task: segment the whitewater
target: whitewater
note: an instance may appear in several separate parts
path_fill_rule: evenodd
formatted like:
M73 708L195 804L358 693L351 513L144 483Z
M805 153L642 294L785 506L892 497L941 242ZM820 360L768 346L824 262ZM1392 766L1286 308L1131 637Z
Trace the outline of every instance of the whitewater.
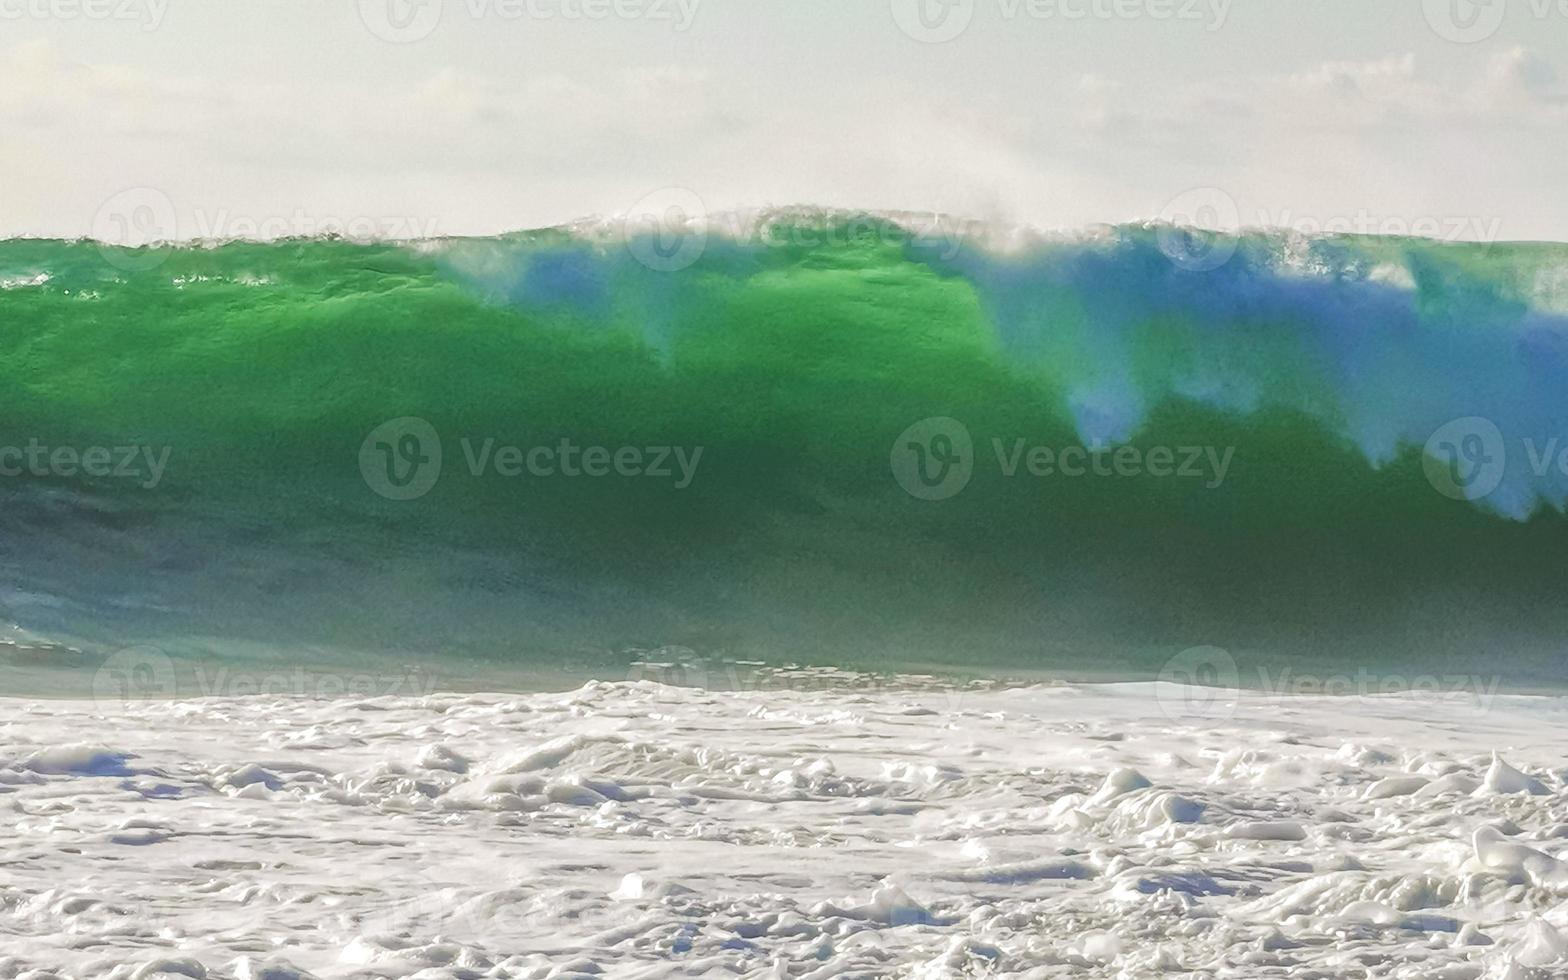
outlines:
M714 690L635 680L553 693L337 697L208 697L180 701L0 700L0 797L10 830L0 848L0 977L35 980L617 977L1216 977L1548 978L1568 971L1568 702L1558 698L1463 693L1288 697L1163 683L1023 686L797 669L753 690Z

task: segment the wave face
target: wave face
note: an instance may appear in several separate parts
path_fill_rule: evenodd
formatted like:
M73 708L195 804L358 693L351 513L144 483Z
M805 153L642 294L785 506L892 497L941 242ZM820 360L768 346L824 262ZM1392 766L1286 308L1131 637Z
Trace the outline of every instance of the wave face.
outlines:
M624 648L677 645L737 655L1145 672L1167 652L1205 643L1265 656L1473 663L1486 650L1520 676L1551 674L1568 617L1560 600L1568 422L1568 245L1445 245L1419 240L1250 233L1234 239L1169 228L1117 227L1052 238L977 226L917 229L906 219L796 211L662 229L601 225L408 245L313 240L124 251L86 242L0 242L0 613L20 634L87 646L248 644L476 657L523 664L611 663Z

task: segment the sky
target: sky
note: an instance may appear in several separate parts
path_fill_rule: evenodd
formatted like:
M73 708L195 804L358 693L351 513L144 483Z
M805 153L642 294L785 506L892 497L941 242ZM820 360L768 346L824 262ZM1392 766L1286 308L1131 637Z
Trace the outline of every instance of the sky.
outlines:
M950 214L1054 229L1162 217L1205 224L1408 233L1469 240L1568 239L1568 0L695 0L0 0L0 236L217 238L346 232L390 236L483 234L631 212L674 197L707 210L793 204Z

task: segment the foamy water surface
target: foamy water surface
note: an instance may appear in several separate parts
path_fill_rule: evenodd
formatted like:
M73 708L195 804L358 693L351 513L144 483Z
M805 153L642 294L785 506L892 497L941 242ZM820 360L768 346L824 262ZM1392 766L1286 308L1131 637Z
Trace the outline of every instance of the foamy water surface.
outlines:
M0 978L448 978L569 976L880 977L888 976L1529 978L1568 972L1568 768L1568 700L1450 695L1325 698L1232 694L1208 701L1162 685L911 687L713 692L655 684L594 682L571 693L310 699L221 697L174 702L0 701L0 801L9 831L0 843Z

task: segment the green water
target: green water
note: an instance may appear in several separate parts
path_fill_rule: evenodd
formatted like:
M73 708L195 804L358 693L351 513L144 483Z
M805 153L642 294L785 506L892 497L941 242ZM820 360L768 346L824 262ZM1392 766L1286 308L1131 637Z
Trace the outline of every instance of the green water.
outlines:
M397 657L615 673L631 648L688 647L698 653L882 667L916 664L1055 672L1150 674L1171 652L1205 643L1231 649L1246 663L1490 665L1525 680L1554 678L1568 615L1560 599L1568 477L1528 455L1568 428L1568 344L1562 246L1448 246L1412 241L1321 239L1302 252L1280 237L1250 236L1224 266L1196 271L1171 260L1152 231L1124 228L1000 253L971 241L931 249L864 221L825 243L786 245L710 237L698 262L673 272L650 268L622 243L566 230L411 246L315 240L128 253L81 242L0 242L0 448L148 448L135 478L50 464L0 478L0 617L24 632L97 651L145 641L173 649L358 650ZM1449 499L1430 480L1422 446L1441 424L1472 415L1494 421L1510 448L1496 491L1475 501ZM955 419L971 439L966 486L941 500L920 499L900 484L892 462L912 425L929 418ZM366 439L391 419L420 418L439 439L443 466L429 491L404 501L379 494L363 465L408 477L424 444ZM1013 452L1126 446L1139 471L1031 475ZM559 468L561 442L650 465L662 449L671 475L568 475ZM497 472L504 448L555 451L553 472ZM1194 450L1190 475L1152 472L1168 451L1175 469ZM168 453L155 485L147 461ZM469 465L491 440L484 473Z

